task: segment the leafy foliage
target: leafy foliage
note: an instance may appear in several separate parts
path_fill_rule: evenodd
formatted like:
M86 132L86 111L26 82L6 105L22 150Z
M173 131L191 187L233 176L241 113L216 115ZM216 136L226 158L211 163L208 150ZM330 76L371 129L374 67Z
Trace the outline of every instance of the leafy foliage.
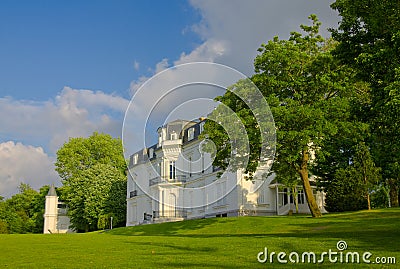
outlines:
M314 23L310 26L300 26L307 35L293 32L288 40L280 40L276 38L264 45L258 50L262 53L255 58L255 67L257 74L252 78L266 97L272 111L277 129L277 150L276 159L273 167L273 171L281 171L289 167L298 173L301 177L311 212L316 216L321 216L315 202L308 181L309 167L315 164L312 155L324 156L324 145L329 138L337 134L339 128L343 126L343 122L348 120L349 93L353 86L351 79L352 75L351 70L337 62L330 53L336 44L325 40L318 34L320 23L314 14L309 17Z
M351 211L365 209L371 209L370 194L373 190L374 186L380 181L380 169L376 167L373 161L368 147L362 142L354 147L354 156L350 161L352 162L347 167L338 169L335 174L334 179L324 186L327 193L326 204L328 210L333 212L344 211Z
M126 207L125 203L126 193L126 177L125 173L126 165L122 152L122 144L120 140L112 138L110 135L94 133L93 135L87 138L71 138L63 147L58 150L57 155L56 169L62 179L63 185L61 189L61 197L69 207L68 214L75 229L87 231L98 229L99 218L104 215L115 216L114 226L119 226L124 225L125 221Z
M367 202L364 197L365 191L364 193L365 188L360 179L356 175L356 170L352 167L345 168L347 169L342 168L336 171L334 179L329 184L326 189L327 194L326 199L326 207L329 212L354 211L368 208L367 207Z
M314 154L324 158L323 146L331 137L336 135L349 119L349 112L350 104L349 97L351 92L355 87L352 80L352 71L338 62L332 55L330 51L337 45L331 40L325 40L318 34L320 23L315 15L311 15L312 26L301 25L301 29L305 32L305 36L294 31L288 40L281 40L277 37L265 44L262 44L254 63L256 73L251 80L256 84L267 101L273 114L276 127L276 155L272 170L278 174L290 173L300 175L312 215L317 217L322 216L313 196L309 180L309 166L315 165ZM253 114L234 94L227 92L223 97L219 97L217 100L228 106L239 116L246 128L252 152L247 172L255 172L257 166L253 164L259 161L260 132ZM224 139L224 133L213 125L210 129L207 125L205 129L210 138L224 145L228 145L228 140ZM226 147L216 156L216 162L220 162L228 157Z
M44 200L48 190L48 186L42 187L40 193L34 190L27 184L21 183L19 188L20 192L14 195L10 198L4 201L0 201L0 233L42 233L43 229Z
M371 207L374 208L384 208L391 207L390 202L389 190L391 190L388 187L382 184L381 184L377 186L376 187L371 194Z
M332 5L333 9L337 10L342 18L338 29L331 30L333 38L340 43L335 50L335 55L341 62L354 68L357 72L357 76L360 80L369 84L371 88L371 105L363 107L364 115L360 118L371 125L372 138L370 144L376 164L382 168L383 177L390 188L392 205L399 205L399 199L398 191L400 184L400 134L399 130L400 112L399 74L400 70L400 2L387 0L353 1L349 0L337 0Z
M221 104L208 116L208 120L205 125L206 133L202 137L211 137L217 149L214 165L224 169L229 169L233 171L242 170L246 173L248 178L252 178L260 162L260 152L265 160L273 158L273 151L271 145L274 139L275 127L273 123L272 116L264 99L254 84L248 79L243 79L228 88L228 90L224 95L216 98Z

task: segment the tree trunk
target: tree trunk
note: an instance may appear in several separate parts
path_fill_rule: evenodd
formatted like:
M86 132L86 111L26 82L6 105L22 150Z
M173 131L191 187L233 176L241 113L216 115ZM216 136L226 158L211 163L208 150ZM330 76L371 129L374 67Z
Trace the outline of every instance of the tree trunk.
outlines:
M322 214L317 204L314 196L312 190L309 180L308 175L308 166L309 154L307 150L303 150L302 155L302 162L299 170L298 171L303 183L303 187L305 192L306 197L309 208L313 217L320 217L323 215Z
M369 190L367 186L368 180L366 176L365 177L366 172L364 172L364 183L366 187L365 186L366 190L366 194L367 202L368 210L371 210L371 204Z
M293 198L294 204L295 202L296 213L299 213L298 201L297 196L297 190L295 186L291 188L291 190Z
M392 207L398 207L399 205L399 200L400 196L399 195L399 188L395 179L389 179L388 182L390 190L389 189L390 202Z

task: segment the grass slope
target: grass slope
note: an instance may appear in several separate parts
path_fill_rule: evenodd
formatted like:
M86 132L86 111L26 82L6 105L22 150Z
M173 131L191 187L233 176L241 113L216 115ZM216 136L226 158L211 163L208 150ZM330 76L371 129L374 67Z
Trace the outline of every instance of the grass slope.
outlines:
M318 220L307 216L290 216L223 218L204 219L115 229L111 231L84 234L34 235L0 235L0 267L11 268L176 268L292 268L308 268L312 266L334 268L369 268L372 264L331 264L326 257L323 264L279 264L278 262L262 264L257 261L257 254L266 247L271 251L289 253L293 251L300 253L313 250L317 255L330 249L337 252L336 243L340 240L346 240L348 247L346 251L370 252L374 255L369 260L374 261L375 257L396 257L397 264L378 265L374 263L374 268L400 268L400 208L326 215Z

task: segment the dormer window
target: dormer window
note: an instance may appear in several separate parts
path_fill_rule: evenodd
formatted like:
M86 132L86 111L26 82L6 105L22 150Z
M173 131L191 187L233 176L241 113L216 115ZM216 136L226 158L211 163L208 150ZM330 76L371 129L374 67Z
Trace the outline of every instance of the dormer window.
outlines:
M204 128L205 122L201 122L200 125L200 132L201 134L204 130Z
M133 163L135 166L138 162L138 154L135 154L133 159Z
M154 157L154 150L155 149L151 148L149 150L149 157L150 159Z
M156 146L160 147L162 146L162 142L167 139L166 133L166 129L161 127L160 128L159 127L157 131L158 133L158 145Z
M188 137L188 141L190 141L194 139L194 132L195 132L194 128L190 128L189 130L188 128L188 134L187 132Z

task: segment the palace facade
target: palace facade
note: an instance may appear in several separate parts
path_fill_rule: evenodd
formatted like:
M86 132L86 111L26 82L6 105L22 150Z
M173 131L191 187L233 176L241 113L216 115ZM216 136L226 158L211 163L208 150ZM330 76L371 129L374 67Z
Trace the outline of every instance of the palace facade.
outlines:
M276 181L273 173L263 180L247 180L241 171L232 172L226 171L221 175L221 171L212 165L212 159L210 154L202 151L202 141L199 137L203 130L205 119L200 119L196 121L176 120L158 128L158 143L130 155L127 189L127 226L200 218L236 216L257 215L285 215L296 211L293 196L288 188ZM298 213L310 213L302 186L297 186ZM315 197L320 208L324 212L324 193L318 191L313 187Z

